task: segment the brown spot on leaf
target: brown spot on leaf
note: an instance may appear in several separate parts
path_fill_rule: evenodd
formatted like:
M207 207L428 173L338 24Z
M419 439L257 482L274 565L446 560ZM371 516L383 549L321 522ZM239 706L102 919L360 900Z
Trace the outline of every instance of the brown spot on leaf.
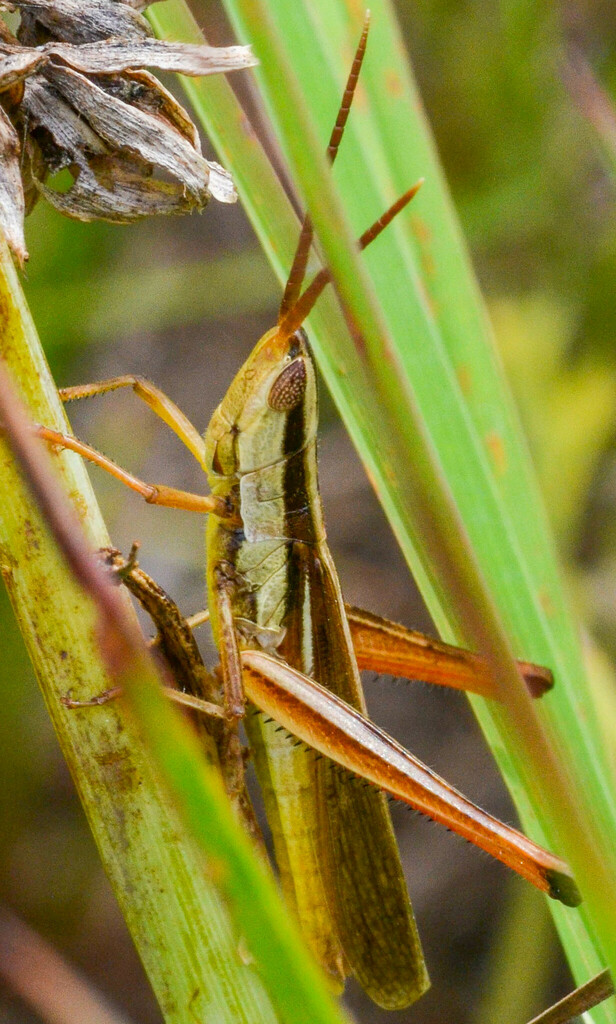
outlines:
M505 447L502 437L496 432L492 431L487 434L485 440L493 465L498 476L504 475L507 467L507 461Z
M399 98L403 93L403 88L401 79L397 72L391 69L386 72L385 79L385 86L387 91L392 97Z
M553 601L549 591L544 587L542 587L539 592L538 596L541 607L547 616L549 617L553 616L555 610Z
M70 496L74 507L78 517L81 522L85 522L87 520L89 513L88 502L79 491L73 490Z
M435 320L438 317L439 305L426 286L426 281L425 277L419 277L416 285L417 291L420 295L423 303Z
M5 294L3 292L0 296L0 333L2 336L2 347L5 352L8 350L8 344L7 339L8 335L7 328L10 322L10 312L11 312L8 300Z
M36 529L30 520L26 518L24 525L24 530L27 540L28 546L37 551L40 549L40 543L38 538L38 534Z
M196 1022L200 1022L201 1018L199 1013L199 1009L196 1005L201 996L201 989L197 986L192 994L188 1004L188 1010L192 1017Z
M366 5L364 0L349 0L349 11L357 21L361 21L366 13Z
M411 218L411 228L418 244L418 249L423 273L425 277L430 278L434 277L436 272L436 265L431 248L432 238L431 227L420 217L416 215Z
M459 364L456 369L456 375L460 389L465 397L469 396L472 390L472 378L470 370L467 364Z
M420 243L425 244L430 244L432 237L432 232L430 226L419 216L416 215L411 218L411 224L413 232Z
M97 761L106 778L106 784L117 791L132 792L137 789L141 781L139 773L135 767L128 752L117 749L105 751L97 757Z

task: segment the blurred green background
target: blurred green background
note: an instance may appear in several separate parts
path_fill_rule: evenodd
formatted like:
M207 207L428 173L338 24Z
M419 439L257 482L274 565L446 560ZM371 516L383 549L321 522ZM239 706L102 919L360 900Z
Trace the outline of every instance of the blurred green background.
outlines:
M397 7L426 106L525 427L587 646L607 727L615 730L616 581L616 350L616 11L608 0L566 4L427 0ZM159 383L202 430L237 368L275 316L279 290L240 209L211 206L200 218L154 221L124 228L70 223L40 203L26 226L31 258L23 284L59 386L135 371ZM104 877L3 593L0 599L0 672L3 697L0 721L0 904L12 908L66 955L134 1021L152 1024L161 1020ZM406 1013L387 1015L372 1008L351 985L348 1003L361 1020L473 1024L503 1019L498 998L505 992L519 1024L566 990L569 981L541 898L469 846L396 806L395 819L434 987L425 999ZM322 394L320 459L322 488L331 546L348 600L422 629L430 625L373 495L328 399ZM514 820L511 805L462 697L368 678L372 716L472 799L507 820ZM139 538L142 564L191 613L204 605L202 524L199 516L148 507L96 470L93 477L115 544L125 551ZM119 394L70 407L74 431L146 479L202 491L201 473L175 439L131 394ZM217 4L194 0L193 7L212 42L232 41ZM41 1020L0 980L0 1020L22 1024Z

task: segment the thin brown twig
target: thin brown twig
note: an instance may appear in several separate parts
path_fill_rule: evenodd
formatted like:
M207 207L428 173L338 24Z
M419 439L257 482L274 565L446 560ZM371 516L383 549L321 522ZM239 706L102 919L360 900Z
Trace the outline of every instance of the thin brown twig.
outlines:
M534 1018L528 1024L566 1024L576 1017L598 1005L614 994L614 986L609 969L601 972L548 1009Z

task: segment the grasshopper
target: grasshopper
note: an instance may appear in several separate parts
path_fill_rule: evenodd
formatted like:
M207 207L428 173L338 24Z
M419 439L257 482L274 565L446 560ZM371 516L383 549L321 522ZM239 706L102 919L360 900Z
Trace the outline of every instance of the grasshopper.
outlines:
M214 414L203 438L175 405L151 383L130 375L62 391L66 401L129 386L179 435L207 473L212 493L204 497L141 481L75 438L41 427L38 432L46 441L76 451L109 471L153 503L208 513L206 574L211 623L220 658L226 720L232 735L246 712L246 696L274 721L248 713L245 723L262 788L283 886L312 948L338 989L351 972L378 1005L401 1009L422 994L429 983L391 825L385 792L401 799L485 849L548 894L571 906L580 901L566 864L476 807L367 719L358 669L363 667L495 695L488 668L477 656L443 645L370 614L346 608L326 538L317 478L317 388L314 362L302 324L329 281L326 268L301 293L313 231L306 216L281 306L278 323L259 341ZM333 161L344 129L366 44L366 23L328 149ZM415 185L358 240L364 249L415 195ZM550 671L521 662L529 687L537 693L551 685ZM375 784L365 787L334 766L332 761ZM297 737L324 755L321 759L295 743Z

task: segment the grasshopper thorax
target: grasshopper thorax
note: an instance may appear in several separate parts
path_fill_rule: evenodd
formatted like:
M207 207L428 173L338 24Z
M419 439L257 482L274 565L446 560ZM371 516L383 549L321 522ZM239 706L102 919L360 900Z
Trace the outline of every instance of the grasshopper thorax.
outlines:
M206 466L212 487L222 477L240 477L278 463L303 450L316 439L318 413L315 367L306 336L301 327L289 336L275 327L263 336L233 381L224 399L215 412L205 435Z

